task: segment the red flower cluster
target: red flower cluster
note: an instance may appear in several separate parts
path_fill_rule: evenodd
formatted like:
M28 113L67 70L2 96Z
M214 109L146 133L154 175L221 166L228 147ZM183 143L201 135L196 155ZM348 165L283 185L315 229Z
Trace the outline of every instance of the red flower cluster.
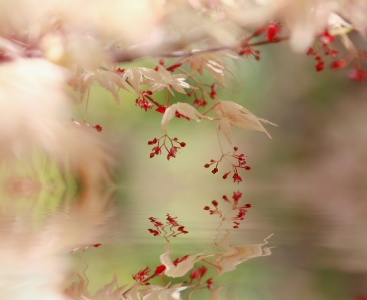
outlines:
M337 70L341 69L345 67L353 61L355 62L355 68L351 69L347 74L349 79L355 81L363 81L367 79L367 72L362 68L360 60L363 59L367 59L367 53L364 51L352 52L348 54L345 58L336 58L338 51L332 48L331 44L335 41L335 37L331 35L326 29L319 37L319 40L315 42L317 49L321 48L324 55L329 56L334 59L333 60L328 67L332 70ZM325 64L322 58L320 51L318 50L315 51L311 46L307 51L307 55L315 57L316 62L315 68L318 72L323 70Z
M167 134L164 134L163 136L159 138L155 138L152 140L148 141L148 145L156 145L156 146L152 148L152 152L150 154L150 158L152 158L156 155L160 155L162 152L162 148L166 150L167 154L167 161L171 158L175 158L178 150L179 149L186 146L186 143L182 142L179 142L177 138L175 138L171 139ZM170 144L167 148L167 142L171 143Z
M141 270L137 273L132 276L133 279L140 285L149 285L150 283L145 281L149 276L149 274L150 270L148 266L145 269Z
M139 92L141 93L140 97L136 99L136 105L141 108L145 110L143 111L147 111L147 110L152 108L153 106L153 104L149 102L146 96L148 95L148 96L152 95L152 91L148 90L147 91L143 91Z
M224 157L228 157L233 158L237 161L237 164L230 163L232 164L232 170L225 173L222 177L225 179L227 178L229 174L233 172L233 176L232 177L234 182L238 182L236 183L242 182L242 178L239 176L237 168L241 168L247 170L248 170L252 169L247 165L246 164L245 155L243 154L236 154L239 148L235 147L233 149L233 153L231 154L222 154L221 158L218 160L211 159L210 162L204 165L205 168L209 168L210 166L215 165L216 166L212 169L212 173L215 174L219 171L218 166Z
M232 197L233 201L227 198L229 197L225 196L225 194L222 198L225 202L230 204L231 206L232 212L232 216L228 216L223 214L222 209L221 211L218 207L219 203L215 200L212 201L213 209L209 206L205 206L203 210L208 210L210 214L218 214L223 221L229 221L227 220L233 221L233 228L239 228L240 222L238 222L244 220L244 216L247 211L246 209L251 207L251 204L247 204L240 206L238 206L239 199L242 197L242 193L238 191L234 192ZM233 215L233 212L235 212L235 215Z
M164 224L157 219L153 217L149 218L150 222L154 225L155 229L149 228L148 231L155 236L160 236L165 238L166 239L170 237L175 237L179 235L180 234L186 234L189 232L185 230L185 227L181 225L176 221L177 217L174 217L170 216L167 212L166 217L166 224ZM169 228L169 230L165 229Z

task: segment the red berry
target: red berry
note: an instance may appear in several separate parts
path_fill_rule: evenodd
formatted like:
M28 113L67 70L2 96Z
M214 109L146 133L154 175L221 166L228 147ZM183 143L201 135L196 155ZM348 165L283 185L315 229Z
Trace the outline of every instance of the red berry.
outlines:
M349 71L348 74L349 79L350 79L354 81L362 81L366 79L367 77L367 72L365 70L361 69L353 69Z
M102 127L99 125L94 126L94 128L99 132L103 131L102 130Z

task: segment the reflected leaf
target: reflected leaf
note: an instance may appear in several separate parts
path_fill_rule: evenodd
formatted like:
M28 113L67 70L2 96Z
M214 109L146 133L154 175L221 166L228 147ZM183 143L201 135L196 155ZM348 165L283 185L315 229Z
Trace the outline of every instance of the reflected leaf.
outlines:
M227 234L223 237L225 238L214 244L224 250L224 253L216 254L215 260L209 263L216 268L218 275L234 270L236 266L252 258L271 255L270 247L262 247L268 243L268 239L273 235L268 236L264 241L264 243L260 244L241 245L231 246L229 243L230 233L227 229Z
M207 257L212 256L210 255L204 255L200 254L192 255L187 256L187 258L179 262L175 265L172 261L169 255L170 255L172 251L170 248L170 244L166 243L164 248L166 249L166 252L160 256L160 260L162 264L166 267L164 274L167 276L175 278L184 276L189 271L193 268L195 263Z
M104 287L97 291L95 295L90 294L87 289L88 284L78 273L79 283L73 283L70 287L65 290L65 294L73 299L79 299L102 300L120 300L123 292L126 287L126 285L119 288L115 289L116 285L117 285L118 279L117 275L115 274L111 282L104 286Z
M146 295L141 299L144 300L180 300L182 299L180 293L183 290L189 288L186 286L182 286L182 284L176 284L170 287L169 286L169 285L165 287L159 286L154 285L143 291L142 292L143 295Z
M123 294L122 299L123 300L141 300L140 295L139 297L139 292L138 288L139 286L138 284L134 284L127 292Z
M220 291L222 288L221 286L216 288L212 291L211 295L210 300L221 300L220 297Z

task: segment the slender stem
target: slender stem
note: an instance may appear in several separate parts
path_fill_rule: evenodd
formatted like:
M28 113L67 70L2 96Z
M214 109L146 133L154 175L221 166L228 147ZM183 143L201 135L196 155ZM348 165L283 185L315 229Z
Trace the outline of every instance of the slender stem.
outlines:
M154 100L153 98L148 95L144 95L144 97L148 99L148 100L154 104L159 107L163 106L162 105Z
M220 139L219 133L217 127L214 125L216 131L217 137L221 152L222 156L220 160L223 158L224 154L224 153Z
M86 103L86 106L84 115L84 119L83 122L85 123L87 119L87 113L89 102L90 91L90 87L89 86L88 91Z

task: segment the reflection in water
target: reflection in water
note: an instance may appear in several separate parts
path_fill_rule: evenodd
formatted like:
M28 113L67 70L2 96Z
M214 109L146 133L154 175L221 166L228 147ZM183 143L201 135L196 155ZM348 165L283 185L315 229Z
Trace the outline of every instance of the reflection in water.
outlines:
M2 244L0 249L1 299L66 299L62 292L63 287L68 279L71 266L69 252L78 245L90 244L100 240L103 230L103 226L113 214L106 209L111 197L109 193L103 193L97 190L85 190L77 198L71 199L62 198L57 199L51 192L46 195L37 194L41 203L44 197L55 202L54 207L45 208L37 199L36 195L27 198L3 197L1 203L1 225L0 229ZM27 199L30 205L23 205Z
M73 299L113 299L134 300L142 299L146 300L153 299L173 300L182 299L180 292L186 290L187 299L191 299L194 295L195 291L206 289L209 291L207 297L211 299L220 299L220 286L215 287L215 277L205 277L209 267L214 266L218 276L226 272L234 270L236 266L252 258L269 255L271 254L269 247L262 247L268 243L266 238L262 244L250 245L236 245L232 246L229 244L230 234L231 230L227 230L223 240L215 244L218 250L211 253L207 252L191 255L186 255L172 261L170 255L172 252L169 241L164 246L166 252L160 255L160 259L161 265L156 267L152 274L148 266L131 277L137 282L134 284L129 283L121 287L117 287L117 275L115 275L112 281L92 295L88 290L88 277L78 275L78 281L74 283L66 289L65 293ZM154 277L161 277L161 285L149 283ZM179 283L174 284L170 284L171 278L177 278ZM203 264L198 267L197 263Z

